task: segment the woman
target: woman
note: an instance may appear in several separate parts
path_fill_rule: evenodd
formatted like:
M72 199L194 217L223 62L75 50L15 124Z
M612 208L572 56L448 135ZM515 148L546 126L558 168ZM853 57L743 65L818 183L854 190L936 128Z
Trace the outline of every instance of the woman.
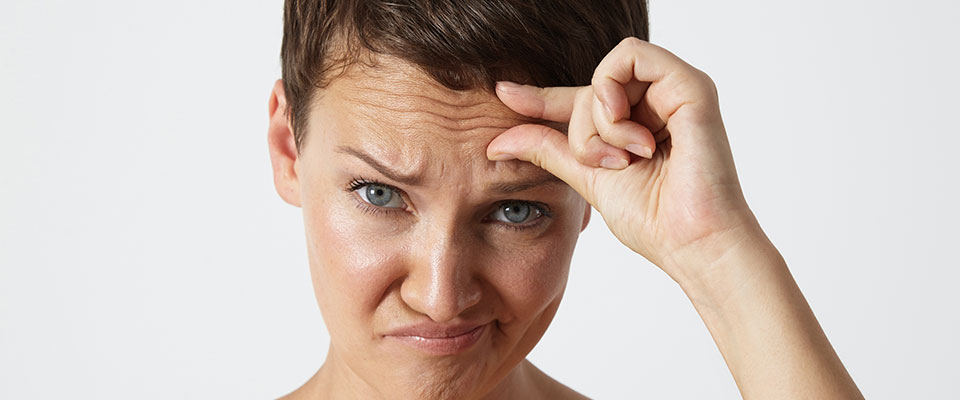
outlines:
M288 398L581 398L524 359L546 330L562 298L574 245L595 208L622 243L663 269L690 298L714 338L744 398L862 398L824 335L775 246L768 240L743 198L719 110L717 92L710 78L667 51L647 42L646 6L641 2L478 0L445 3L425 0L361 1L289 0L286 5L282 79L275 84L270 101L269 144L277 191L285 201L303 209L311 271L316 295L332 342L321 370Z

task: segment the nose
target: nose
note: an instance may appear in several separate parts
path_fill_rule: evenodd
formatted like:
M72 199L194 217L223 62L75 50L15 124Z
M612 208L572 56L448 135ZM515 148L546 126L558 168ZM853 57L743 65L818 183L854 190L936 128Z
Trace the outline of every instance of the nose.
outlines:
M454 319L466 310L480 302L482 295L482 289L477 281L473 267L477 261L472 259L471 241L467 240L453 229L433 229L430 234L421 235L419 240L411 246L408 273L401 286L401 296L405 303L418 312L426 315L435 322L446 322Z

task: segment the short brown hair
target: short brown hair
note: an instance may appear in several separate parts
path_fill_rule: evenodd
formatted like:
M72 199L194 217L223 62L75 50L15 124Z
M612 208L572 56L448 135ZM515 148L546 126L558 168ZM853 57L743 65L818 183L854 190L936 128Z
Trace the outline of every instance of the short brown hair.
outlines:
M481 89L493 90L496 80L507 80L540 86L581 86L590 84L593 71L605 54L624 38L632 36L648 41L647 0L286 0L281 55L283 83L298 151L303 141L307 111L317 89L325 87L337 75L332 73L358 61L362 54L393 56L415 65L444 86L454 90Z

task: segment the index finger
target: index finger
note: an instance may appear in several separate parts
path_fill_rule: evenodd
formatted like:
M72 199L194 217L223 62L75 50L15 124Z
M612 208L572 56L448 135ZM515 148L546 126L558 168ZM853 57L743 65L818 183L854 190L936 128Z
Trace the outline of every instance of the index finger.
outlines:
M506 81L499 81L496 86L496 93L500 100L512 110L518 113L532 118L565 123L569 122L574 106L576 94L580 87L551 87L541 88L536 86L524 85Z

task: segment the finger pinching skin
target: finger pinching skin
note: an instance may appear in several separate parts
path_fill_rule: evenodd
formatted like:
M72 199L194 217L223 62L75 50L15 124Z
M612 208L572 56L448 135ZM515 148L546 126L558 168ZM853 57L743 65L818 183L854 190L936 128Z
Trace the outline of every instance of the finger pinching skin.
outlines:
M612 123L603 112L604 107L595 95L591 99L593 122L599 135L603 141L611 145L628 151L641 157L648 158L652 158L653 150L655 146L655 141L649 129L641 124L629 119L622 119Z

